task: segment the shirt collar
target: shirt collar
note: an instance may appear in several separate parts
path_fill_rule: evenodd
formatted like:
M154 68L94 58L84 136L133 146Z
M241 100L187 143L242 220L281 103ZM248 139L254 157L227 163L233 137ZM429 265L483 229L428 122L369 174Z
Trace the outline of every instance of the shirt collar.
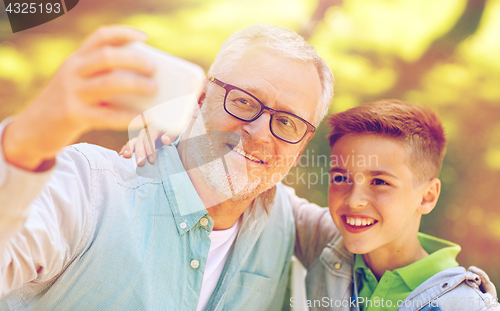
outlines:
M461 247L457 244L421 233L418 233L418 237L421 245L429 255L422 259L407 266L394 270L403 280L412 291L429 278L438 273L449 268L458 266L456 259L456 257L461 250Z
M175 220L178 233L181 235L188 231L195 226L202 217L206 217L210 222L206 227L210 232L213 228L213 221L209 216L207 211L201 199L195 189L190 179L181 162L177 149L175 145L163 146L158 152L158 161L162 164L158 166L162 180L163 188L172 211L173 216Z
M362 255L361 254L357 254L355 255L354 266L354 270L357 275L359 275L358 285L361 289L362 287L367 285L370 289L371 292L374 292L377 286L378 282L378 281L375 276L371 270L366 264ZM363 284L363 286L359 285Z
M393 273L399 275L412 292L422 283L432 276L440 272L449 268L459 266L455 259L461 249L459 245L448 241L427 235L422 233L418 233L418 238L423 248L430 255L409 265L394 270ZM355 258L354 271L360 275L363 279L363 283L368 283L373 292L378 283L376 278L371 270L366 264L362 255L356 254Z

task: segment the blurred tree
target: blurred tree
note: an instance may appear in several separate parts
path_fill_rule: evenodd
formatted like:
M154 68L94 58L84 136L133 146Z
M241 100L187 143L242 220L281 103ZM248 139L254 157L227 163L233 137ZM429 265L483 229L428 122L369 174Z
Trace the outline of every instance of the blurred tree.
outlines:
M313 35L315 31L318 24L323 21L326 11L332 6L340 6L343 2L343 0L318 0L315 11L307 22L298 33L307 40Z
M113 1L83 0L69 13L45 25L12 35L5 12L0 10L0 119L16 113L39 91L62 62L90 32L102 25L124 23L148 32L150 44L199 64L208 70L222 42L233 32L258 22L287 27L297 31L312 43L333 70L336 79L335 96L330 112L338 112L363 103L383 98L396 98L433 107L442 115L449 141L448 150L441 175L443 186L440 202L433 212L422 221L422 231L455 241L464 247L458 259L462 265L475 264L486 270L496 284L500 285L500 270L494 259L500 257L500 212L496 204L500 199L500 142L500 31L500 0L319 0L315 1L301 0L177 0ZM293 168L285 181L296 188L298 194L323 206L327 205L329 147L325 139L329 129L322 123L297 168ZM79 140L98 144L117 150L128 138L127 133L103 131L87 133Z
M368 33L360 34L360 21L355 19L358 13L348 9L353 4L348 2L341 9L330 6L323 12L324 20L318 23L312 18L316 31L310 38L332 66L337 79L336 95L332 111L341 111L359 104L383 98L397 98L435 107L442 115L449 141L448 151L442 170L443 189L440 201L434 211L423 219L421 230L456 242L464 248L457 260L463 265L477 265L487 270L494 282L500 284L500 270L493 259L500 257L500 215L495 203L499 201L499 194L494 189L500 186L500 92L495 91L500 83L500 62L493 55L500 50L490 30L498 24L495 17L500 11L500 1L468 0L460 11L443 29L447 28L427 43L421 42L417 48L427 45L418 57L399 52L389 36L378 47L370 37L379 37L383 27L371 23L361 29ZM297 193L323 205L327 205L327 179L323 176L323 182L311 187L310 183L296 185ZM305 152L310 156L312 152L328 154L329 149L324 138L329 129L322 124ZM399 24L396 17L390 18L390 12L383 10L367 13L377 15L377 20L387 20L409 34L411 21ZM296 176L307 174L322 175L326 167L300 167L290 173ZM388 5L383 1L374 1L372 5ZM431 24L430 17L420 22ZM398 14L405 15L401 9ZM420 40L416 35L414 41Z

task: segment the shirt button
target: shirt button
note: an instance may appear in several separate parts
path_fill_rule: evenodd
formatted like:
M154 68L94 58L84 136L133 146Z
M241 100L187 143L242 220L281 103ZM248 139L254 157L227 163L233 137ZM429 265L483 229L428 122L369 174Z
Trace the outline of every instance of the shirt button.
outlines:
M197 269L199 266L199 261L196 260L192 260L190 264L193 269Z
M187 226L186 222L182 222L180 225L181 230L182 229L185 229Z
M335 269L338 270L341 268L341 263L335 263L334 266Z
M203 217L205 218L201 218L200 223L202 226L207 226L209 222L207 218Z

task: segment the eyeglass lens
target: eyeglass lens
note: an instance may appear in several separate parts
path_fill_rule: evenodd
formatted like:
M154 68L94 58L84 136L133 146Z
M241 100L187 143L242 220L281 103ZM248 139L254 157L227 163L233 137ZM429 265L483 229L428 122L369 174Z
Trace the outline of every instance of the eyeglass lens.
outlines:
M238 118L248 121L252 121L259 114L263 108L259 102L255 98L243 91L236 89L232 89L227 93L225 103L226 110L231 114ZM277 112L272 116L271 127L272 133L278 137L291 142L296 142L302 139L307 130L307 124L298 118L290 114L281 112Z

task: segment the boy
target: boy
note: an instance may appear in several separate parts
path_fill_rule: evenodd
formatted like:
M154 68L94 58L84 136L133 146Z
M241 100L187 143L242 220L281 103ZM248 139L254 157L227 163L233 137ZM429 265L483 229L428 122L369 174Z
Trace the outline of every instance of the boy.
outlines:
M308 269L306 281L310 310L389 310L499 310L496 298L479 290L480 281L478 275L459 266L455 259L461 247L456 244L418 232L421 216L432 211L437 202L441 187L438 177L445 151L446 142L442 125L435 113L428 108L393 100L383 100L363 105L329 117L329 124L333 127L329 137L331 152L329 199L330 214L340 234L333 234L333 238L324 249L314 248L326 242L318 240L322 232L332 232L320 209L314 209L305 201L290 195L295 210L297 233L296 255ZM311 233L303 235L307 227Z
M384 100L363 105L329 117L329 124L333 127L329 137L331 149L329 199L329 211L297 197L292 188L286 187L293 208L296 225L295 255L307 269L306 286L308 299L306 305L312 310L499 310L494 288L485 273L474 267L467 271L454 260L461 249L459 245L418 232L421 216L432 211L436 204L441 190L441 184L438 177L445 151L446 142L442 125L435 113L428 108L393 100ZM139 140L133 139L122 151L128 157L135 148L144 153L146 141L143 134ZM293 296L290 301L291 307L300 304ZM153 131L152 137L157 137L160 133ZM489 292L484 295L478 287Z

